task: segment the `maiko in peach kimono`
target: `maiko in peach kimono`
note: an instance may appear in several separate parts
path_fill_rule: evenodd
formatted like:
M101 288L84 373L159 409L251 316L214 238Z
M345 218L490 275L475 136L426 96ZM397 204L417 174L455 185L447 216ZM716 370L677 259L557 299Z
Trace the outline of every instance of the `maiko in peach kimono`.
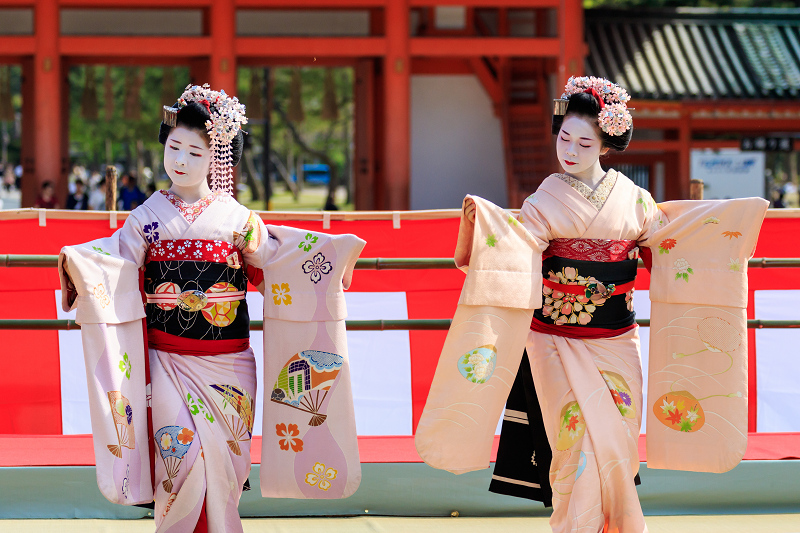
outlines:
M533 427L535 413L512 407L508 392L522 382L520 358L525 348L552 460L534 455L544 466L552 493L551 526L554 532L603 531L639 533L647 531L634 482L639 466L637 443L642 417L648 416L648 467L723 472L738 464L745 450L747 421L746 270L767 205L763 199L669 202L657 205L646 191L612 168L594 191L566 174L552 174L524 204L518 218L477 197L474 233L463 220L455 261L469 267L459 307L443 350L416 438L418 451L429 465L459 473L488 467L494 430L508 398L498 463L500 467L507 426ZM652 303L648 405L643 405L639 336L633 313L633 287L639 255L652 262L650 296ZM536 483L497 474L493 482L541 487ZM530 450L525 458L530 469Z

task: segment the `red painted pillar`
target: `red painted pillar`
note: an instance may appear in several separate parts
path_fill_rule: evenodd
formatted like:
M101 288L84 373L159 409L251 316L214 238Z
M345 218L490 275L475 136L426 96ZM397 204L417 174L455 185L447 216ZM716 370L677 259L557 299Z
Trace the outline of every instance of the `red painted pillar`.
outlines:
M213 90L224 90L227 94L236 95L237 89L236 78L235 39L236 24L235 19L236 13L234 0L215 0L209 11L209 24L212 47L210 62L209 82Z
M60 123L62 119L62 105L61 92L62 86L60 82L61 66L59 51L59 16L57 0L37 0L35 7L36 48L33 67L33 133L32 138L34 145L28 153L33 154L33 180L29 176L24 178L22 206L33 206L42 182L50 180L55 183L60 206L64 208L67 188L66 180L62 180L62 128Z
M385 14L386 28L387 54L384 59L384 69L385 91L384 95L385 167L384 174L385 185L382 208L392 210L407 210L410 206L410 99L409 8L407 0L393 0L386 4Z
M560 43L560 49L558 61L558 73L559 89L565 85L570 76L581 76L584 72L584 59L586 48L584 41L584 14L581 0L561 0L558 19L558 32Z
M691 114L689 110L683 108L681 124L679 128L679 170L678 174L680 195L680 199L689 199L690 195L691 163Z

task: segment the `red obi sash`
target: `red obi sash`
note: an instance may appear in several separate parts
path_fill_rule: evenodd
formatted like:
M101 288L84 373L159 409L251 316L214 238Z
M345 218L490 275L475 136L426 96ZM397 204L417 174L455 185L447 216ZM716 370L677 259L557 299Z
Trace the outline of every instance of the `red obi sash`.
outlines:
M148 328L147 333L148 347L154 349L182 355L195 356L211 356L230 353L237 353L245 350L250 346L249 338L220 340L192 339L170 334L153 328Z
M629 326L617 329L599 328L594 328L582 326L561 325L547 324L538 320L533 316L530 328L533 331L546 334L577 339L590 339L609 338L618 336L636 327L635 323Z
M543 259L553 256L576 260L603 262L616 262L629 259L628 254L637 247L637 242L632 240L588 239L563 239L559 238L551 240L543 255Z

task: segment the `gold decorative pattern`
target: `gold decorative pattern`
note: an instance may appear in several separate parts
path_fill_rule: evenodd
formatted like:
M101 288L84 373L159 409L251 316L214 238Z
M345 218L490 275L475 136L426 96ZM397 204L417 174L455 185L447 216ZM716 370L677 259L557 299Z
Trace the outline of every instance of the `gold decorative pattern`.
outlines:
M556 174L557 177L569 185L595 206L598 211L601 210L608 198L617 180L617 173L610 169L594 191L584 183L577 179L566 174Z

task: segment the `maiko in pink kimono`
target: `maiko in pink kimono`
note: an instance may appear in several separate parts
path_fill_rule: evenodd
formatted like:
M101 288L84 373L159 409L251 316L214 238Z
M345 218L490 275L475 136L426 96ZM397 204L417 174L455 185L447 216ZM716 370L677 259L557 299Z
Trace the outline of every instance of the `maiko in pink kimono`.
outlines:
M164 165L173 187L158 192L129 214L123 227L110 237L63 249L59 260L65 309L76 308L84 346L98 482L102 494L112 502L126 505L155 504L155 523L157 532L242 532L237 506L251 470L250 452L256 405L256 359L250 344L250 322L246 297L248 280L264 294L264 382L267 389L263 418L261 489L263 496L299 498L343 498L357 490L360 472L345 334L343 290L349 285L356 260L365 243L353 235L334 236L268 225L232 197L232 171L242 155L244 107L235 99L207 87L189 86L174 106L165 108L159 139L165 145Z
M610 149L625 150L633 132L626 91L606 79L571 78L561 99L556 101L553 122L557 156L565 172L549 176L525 202L518 218L478 197L466 197L455 261L468 274L416 435L417 450L429 465L459 473L488 467L494 430L505 405L505 413L498 456L490 490L543 501L554 508L550 521L553 532L608 532L641 533L647 530L636 490L639 465L637 443L643 416L647 416L647 467L723 473L737 465L746 450L747 420L747 268L768 203L758 198L717 201L676 201L656 205L649 193L612 168L604 172L598 159ZM633 309L634 282L640 255L651 270L651 304L648 405L644 405L639 336Z

